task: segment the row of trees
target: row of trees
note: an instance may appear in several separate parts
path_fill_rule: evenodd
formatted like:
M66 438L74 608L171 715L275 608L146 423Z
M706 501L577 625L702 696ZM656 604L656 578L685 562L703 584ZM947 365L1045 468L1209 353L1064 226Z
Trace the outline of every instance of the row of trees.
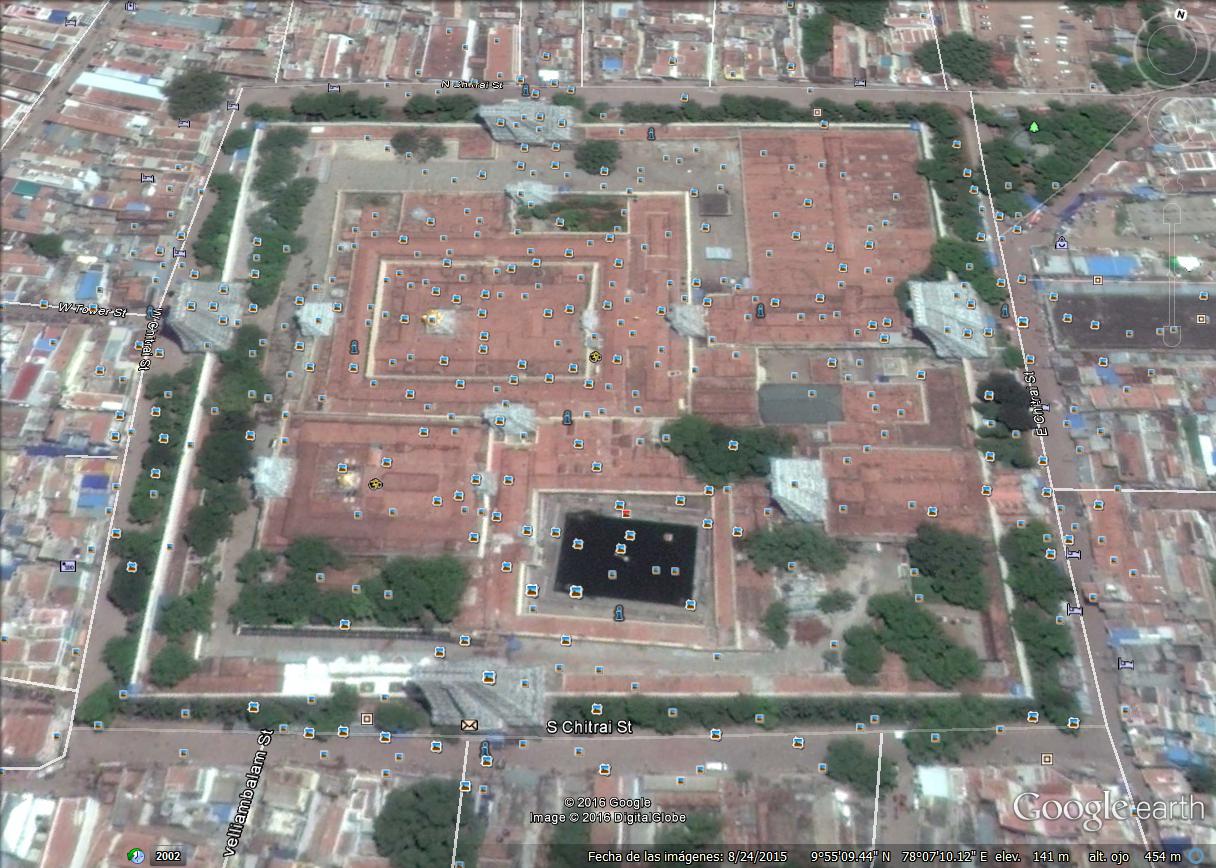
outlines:
M385 97L363 97L353 91L340 91L333 93L302 94L293 98L287 108L254 103L246 106L245 113L254 120L271 121L311 121L360 120L379 121L385 119Z
M1046 549L1053 544L1054 536L1043 522L1036 521L1007 532L999 544L1008 567L1010 584L1017 600L1012 620L1013 629L1025 648L1034 683L1034 690L1040 711L1046 719L1060 726L1079 714L1079 706L1074 692L1063 684L1060 677L1060 667L1075 653L1068 624L1057 622L1057 615L1070 590L1068 577L1056 563L1046 558Z
M149 376L144 383L143 401L149 407L148 442L141 459L140 472L128 505L128 518L136 527L123 529L120 537L110 542L117 562L107 591L107 599L127 617L125 633L108 640L102 651L102 658L114 679L98 691L98 695L109 694L111 702L117 702L117 690L131 681L141 628L164 529L164 515L174 487L199 373L198 366L189 366L171 374L163 373ZM163 664L153 672L158 677L163 674Z
M199 449L194 485L202 491L200 499L187 516L184 531L185 538L193 550L204 557L213 553L219 542L232 534L234 518L245 510L248 504L242 489L242 480L251 470L253 458L252 443L246 439L246 432L254 428L253 409L270 389L261 371L262 349L267 341L265 333L252 324L243 324L237 332L232 346L218 354L220 365L216 383L210 396L212 416L208 432Z
M188 707L191 720L230 725L245 725L251 728L277 728L281 725L314 727L319 737L334 733L340 725L356 726L358 722L359 699L357 690L349 685L336 685L329 697L316 697L315 701L274 697L258 699L258 711L250 711L248 699L226 699L192 698L188 700L142 696L119 700L117 683L109 681L81 700L77 708L76 721L89 724L97 720L107 724L119 717L150 720L180 720L182 707Z
M344 618L352 623L369 622L388 628L450 622L456 615L469 576L463 564L450 554L431 558L399 557L387 561L376 575L344 591L323 590L326 571L343 569L348 564L345 555L322 539L307 537L294 541L285 552L287 575L283 582L266 583L254 580L270 568L262 554L246 555L237 571L247 579L230 613L234 622L258 625L285 624L321 624L334 626Z
M479 104L474 98L465 94L455 94L436 97L422 94L410 98L404 105L403 112L407 119L430 123L460 123L473 121Z
M216 200L202 226L198 236L199 240L193 247L194 257L201 264L216 269L223 269L239 198L240 182L230 174L218 173L211 177L208 186L209 191L215 194Z
M686 415L662 427L661 441L668 450L684 459L689 469L706 484L721 485L751 477L768 475L770 458L789 454L794 443L791 437L774 429L761 427L732 427L712 422L700 416Z
M908 729L904 743L912 763L957 762L966 748L987 743L995 734L994 725L1024 721L1029 707L1024 700L997 700L976 696L941 699L875 697L821 698L803 697L795 698L740 695L731 697L669 699L643 696L615 697L561 697L555 701L551 716L556 719L584 720L619 719L632 721L636 727L666 734L688 729L705 729L754 723L756 714L764 714L763 730L801 725L839 727L867 721L876 713L884 725L897 724ZM602 704L602 718L590 715L593 701ZM940 731L941 740L935 743L931 738L932 731Z
M251 255L251 267L258 270L259 276L252 283L249 293L250 300L261 307L273 302L285 277L291 255L304 247L305 239L296 233L302 222L304 211L317 187L317 179L296 177L302 162L297 150L307 142L307 132L299 127L281 127L269 131L264 137L259 148L258 168L251 186L266 205L250 216L249 231L261 241Z

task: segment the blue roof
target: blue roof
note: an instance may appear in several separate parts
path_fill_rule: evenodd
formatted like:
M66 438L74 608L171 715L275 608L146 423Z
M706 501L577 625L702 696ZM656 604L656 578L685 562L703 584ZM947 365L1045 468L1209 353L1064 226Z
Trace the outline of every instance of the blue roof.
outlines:
M101 272L97 271L86 271L81 276L76 286L75 296L77 300L81 301L88 300L95 300L97 296L96 291L101 284L102 276Z
M1120 385L1122 381L1121 378L1115 370L1109 367L1097 367L1097 378L1105 385Z
M1083 416L1079 414L1069 414L1065 417L1069 423L1070 428L1077 430L1083 430L1086 426L1085 420Z
M76 506L78 510L95 510L102 509L107 505L108 499L108 494L104 491L88 490L82 489L80 494L77 499Z
M109 477L104 474L95 473L91 474L85 474L82 479L81 488L100 489L106 489L109 485Z
M1085 260L1091 274L1100 275L1104 277L1125 278L1131 275L1137 264L1136 258L1129 256L1095 255L1086 255Z
M1110 630L1110 637L1109 641L1111 645L1118 645L1138 641L1139 637L1139 631L1135 628L1115 628Z
M39 337L34 343L34 350L38 352L46 352L48 353L54 350L56 345L52 343L52 339L44 337Z
M602 60L602 69L606 71L620 71L623 67L622 58L608 57Z
M68 12L61 10L51 10L48 17L48 21L51 23L60 24L67 20L68 16Z

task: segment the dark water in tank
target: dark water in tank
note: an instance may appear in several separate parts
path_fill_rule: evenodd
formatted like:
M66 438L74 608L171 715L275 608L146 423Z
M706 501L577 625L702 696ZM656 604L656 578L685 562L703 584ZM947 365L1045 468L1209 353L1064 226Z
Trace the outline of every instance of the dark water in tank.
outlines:
M585 598L613 598L683 606L692 593L698 528L694 526L609 517L590 512L568 513L564 523L555 589L566 594L571 585L582 585ZM626 545L626 554L616 554L617 543ZM583 540L583 548L575 551L573 544L576 539ZM626 531L634 531L634 540L626 539Z

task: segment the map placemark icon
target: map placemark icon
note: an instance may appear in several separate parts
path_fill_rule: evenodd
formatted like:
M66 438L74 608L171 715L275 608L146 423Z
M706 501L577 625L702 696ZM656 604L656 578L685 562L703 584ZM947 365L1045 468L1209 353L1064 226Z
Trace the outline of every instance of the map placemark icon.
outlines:
M594 363L598 363L602 361L602 353L598 350L594 350L590 352L588 357L590 362Z
M1031 133L1035 133L1039 132L1039 126L1037 121L1032 121L1027 130Z
M368 488L372 490L379 490L383 488L384 484L382 480L378 478L372 478L368 483Z
M127 852L126 857L131 864L144 864L147 855L140 848L133 848Z

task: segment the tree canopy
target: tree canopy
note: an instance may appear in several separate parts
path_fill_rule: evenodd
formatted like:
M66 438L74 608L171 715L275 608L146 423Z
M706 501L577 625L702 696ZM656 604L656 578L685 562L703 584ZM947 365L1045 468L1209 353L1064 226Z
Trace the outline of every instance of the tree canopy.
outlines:
M783 600L778 600L771 603L764 615L762 622L762 629L765 635L779 647L785 648L789 641L788 627L789 623L789 606Z
M792 438L774 429L760 427L738 428L717 424L698 416L686 415L664 426L662 430L662 443L673 453L684 458L689 467L698 478L709 484L719 485L754 476L768 475L770 457L789 455L793 443Z
M977 386L977 397L981 401L976 407L982 415L1003 425L1010 430L1026 431L1034 427L1034 422L1030 408L1030 395L1020 378L1006 371L998 371L991 374ZM993 393L991 398L985 397L988 392Z
M945 636L936 618L923 605L915 603L907 594L892 593L871 597L867 607L868 614L882 622L878 632L885 647L902 658L909 678L916 680L927 679L944 688L950 689L960 682L978 678L981 672L980 662L972 649L958 645Z
M845 648L843 654L843 659L845 675L850 684L859 685L871 685L877 682L876 677L881 670L885 656L880 638L875 630L867 625L860 625L851 628L844 633Z
M598 175L605 166L609 171L614 169L621 156L621 149L619 144L615 141L603 139L593 139L582 142L575 150L575 164L580 170L589 174Z
M224 103L228 85L227 77L218 72L192 69L181 72L163 88L168 101L169 112L174 117L184 119L218 108Z
M953 32L935 42L926 42L915 52L914 57L918 65L928 73L940 73L944 64L947 72L968 83L981 82L991 77L992 48L986 43L963 32ZM940 43L940 61L938 52Z
M685 823L661 826L655 837L654 850L663 853L707 853L719 847L721 842L721 819L716 815L705 812L687 813Z
M830 573L839 572L847 563L847 552L841 544L814 526L792 522L786 522L752 534L744 539L743 547L756 569L762 572L777 567L783 568L792 561L801 569Z
M457 781L426 779L408 787L396 789L388 795L374 825L373 839L379 854L389 859L392 868L427 868L448 863L452 856L453 830L456 826L459 795ZM474 811L465 810L460 813L460 847L458 855L467 868L476 868L483 828Z
M868 30L877 31L885 27L885 18L889 4L884 0L826 0L820 4L823 12L835 18L861 27Z
M1027 602L1035 604L1044 611L1053 614L1069 593L1070 584L1067 576L1057 563L1046 558L1046 550L1050 545L1060 549L1058 542L1049 542L1054 536L1042 521L1032 521L1021 527L1010 530L1001 540L1000 548L1008 567L1009 583L1018 597Z
M877 752L869 749L863 740L855 736L847 736L834 739L827 744L826 760L828 777L848 786L859 796L872 796L881 776L880 798L888 796L895 786L897 779L897 765L885 757L880 772Z
M47 234L27 235L26 242L34 254L47 259L59 259L63 254L64 240L62 236L52 233Z
M196 671L197 663L179 642L171 641L153 657L149 670L149 679L155 686L169 688L174 686Z
M985 547L982 540L926 522L919 526L915 537L908 542L907 549L910 565L919 570L921 581L914 583L918 590L939 598L948 603L978 610L984 609L988 601L988 589L985 571Z

